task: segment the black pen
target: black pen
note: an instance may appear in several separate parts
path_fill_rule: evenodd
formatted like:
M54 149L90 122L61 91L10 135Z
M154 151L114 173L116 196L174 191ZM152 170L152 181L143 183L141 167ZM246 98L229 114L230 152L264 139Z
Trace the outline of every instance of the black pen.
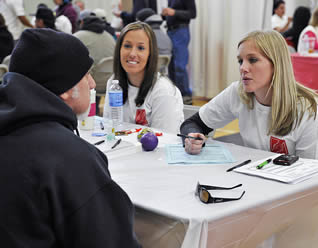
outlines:
M113 149L120 144L121 140L122 139L118 139L115 144L110 148Z
M195 137L187 135L181 134L177 134L177 136L185 138L188 138L198 140L204 140L200 137Z
M105 140L101 140L93 144L95 145L99 145L103 143L104 141L105 143Z
M249 160L247 160L235 166L228 169L227 172L229 172L235 169L243 166L251 162L250 158Z
M102 121L100 121L100 126L101 130L104 130L104 126Z

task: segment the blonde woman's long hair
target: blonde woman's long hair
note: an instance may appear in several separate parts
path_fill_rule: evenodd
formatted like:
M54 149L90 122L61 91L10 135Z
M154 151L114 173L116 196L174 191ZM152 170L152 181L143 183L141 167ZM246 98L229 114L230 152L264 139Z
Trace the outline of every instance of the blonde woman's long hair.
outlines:
M285 40L277 31L272 30L268 31L256 31L249 33L238 43L238 47L244 42L249 40L253 41L259 50L273 65L273 75L269 90L273 90L271 105L271 114L268 121L269 126L268 135L271 134L283 136L288 134L299 125L303 118L305 112L309 110L309 118L313 116L316 118L317 112L317 94L312 90L296 82L294 75L289 51ZM241 79L240 82L239 92L241 99L250 109L254 108L253 100L254 98L254 93L248 93L244 91Z
M317 27L318 25L318 8L316 8L313 13L309 22L309 26L310 25L314 27Z

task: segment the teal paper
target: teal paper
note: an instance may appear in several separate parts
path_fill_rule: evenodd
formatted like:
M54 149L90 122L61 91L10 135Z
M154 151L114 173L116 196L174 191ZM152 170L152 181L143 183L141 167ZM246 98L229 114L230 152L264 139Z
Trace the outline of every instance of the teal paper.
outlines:
M170 144L165 146L166 158L168 164L185 163L183 164L215 164L230 163L234 162L232 155L229 150L225 147L219 144L206 144L198 155L191 155L185 152L185 150L182 144Z

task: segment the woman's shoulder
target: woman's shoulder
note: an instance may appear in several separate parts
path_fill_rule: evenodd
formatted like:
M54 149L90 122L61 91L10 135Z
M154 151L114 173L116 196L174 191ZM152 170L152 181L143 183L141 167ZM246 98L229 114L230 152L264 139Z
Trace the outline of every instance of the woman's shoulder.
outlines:
M309 32L312 32L316 34L317 32L317 30L311 25L309 25L303 29L301 33L301 37L302 36Z
M240 102L239 91L240 82L239 81L235 81L235 82L230 83L225 89L221 91L218 95L213 98L212 98L211 102L220 101L220 100L223 101L230 102L230 101L234 103L235 102Z
M174 94L175 94L175 91L178 90L178 89L169 78L159 73L158 72L156 83L155 83L153 88L152 91L157 93Z
M223 90L225 91L229 91L233 92L238 93L239 88L240 84L240 81L235 81L231 83Z

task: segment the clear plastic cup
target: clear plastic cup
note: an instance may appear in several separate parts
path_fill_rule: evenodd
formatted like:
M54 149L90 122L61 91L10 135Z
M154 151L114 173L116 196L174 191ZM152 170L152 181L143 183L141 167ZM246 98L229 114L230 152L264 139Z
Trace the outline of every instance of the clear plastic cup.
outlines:
M305 48L305 52L309 53L313 53L314 52L315 44L315 40L317 40L313 37L304 37L303 41L304 43Z

